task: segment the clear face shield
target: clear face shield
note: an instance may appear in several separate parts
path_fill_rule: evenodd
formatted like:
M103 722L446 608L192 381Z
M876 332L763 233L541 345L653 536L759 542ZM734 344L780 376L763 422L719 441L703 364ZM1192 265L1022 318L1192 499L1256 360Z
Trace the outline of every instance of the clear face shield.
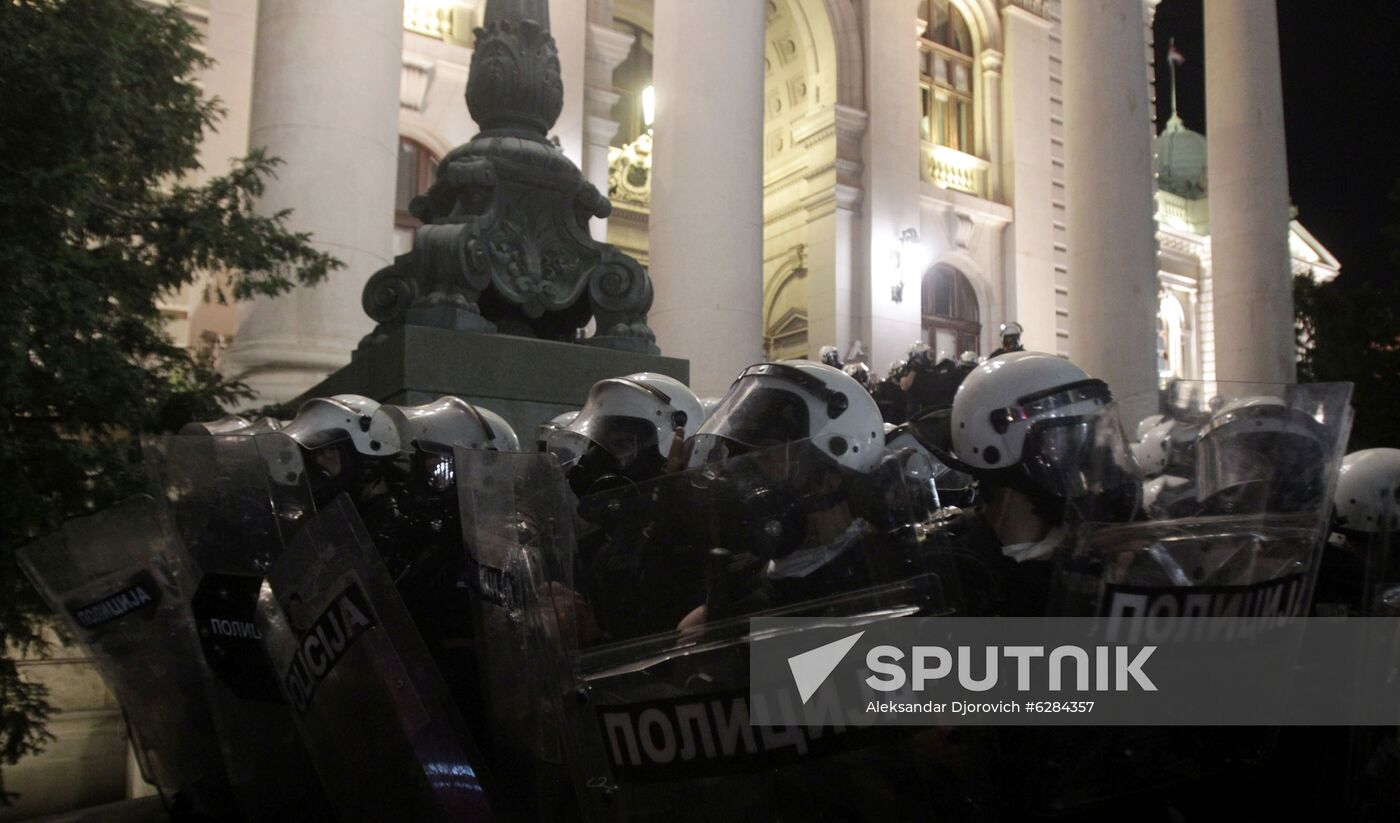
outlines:
M1196 478L1197 498L1208 513L1265 512L1289 514L1317 511L1327 495L1327 462L1323 453L1325 434L1321 425L1300 411L1280 405L1247 407L1232 419L1218 420L1203 429L1197 447Z
M700 433L690 439L688 464L692 468L725 461L747 453L805 439L809 432L809 416L807 400L794 391L750 380L738 386L727 395Z
M1089 414L1034 422L1027 434L1023 448L1022 466L1033 487L1066 502L1077 514L1080 520L1090 522L1126 522L1135 516L1141 501L1141 480L1115 409L1105 406Z
M555 456L567 474L571 487L581 497L608 486L626 482L643 482L660 474L664 461L660 454L656 423L629 416L602 415L590 417L576 428L560 429L549 433L546 441L549 453Z

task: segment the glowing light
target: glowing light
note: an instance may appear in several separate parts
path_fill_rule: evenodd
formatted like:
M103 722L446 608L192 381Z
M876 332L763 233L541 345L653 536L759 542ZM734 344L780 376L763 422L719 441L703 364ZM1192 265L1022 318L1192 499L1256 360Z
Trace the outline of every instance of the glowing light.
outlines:
M650 128L654 121L656 100L654 86L649 85L643 89L641 96L642 100L643 123L645 127Z

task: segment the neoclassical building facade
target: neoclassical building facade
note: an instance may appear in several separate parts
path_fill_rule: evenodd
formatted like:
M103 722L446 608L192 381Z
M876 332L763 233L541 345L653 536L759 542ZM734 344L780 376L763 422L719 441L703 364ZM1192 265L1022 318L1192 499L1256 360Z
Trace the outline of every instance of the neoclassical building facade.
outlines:
M1153 0L549 0L550 25L558 46L566 99L552 137L614 206L591 230L648 263L657 294L650 320L663 352L692 360L692 381L702 396L722 393L739 369L762 358L812 357L828 343L882 371L920 338L944 355L993 350L1000 322L1019 320L1027 347L1070 356L1123 394L1152 389L1161 378L1286 379L1292 365L1291 274L1335 277L1340 265L1289 212L1274 0L1205 3L1208 138L1176 118L1153 124ZM438 159L476 133L463 98L482 0L183 0L213 62L198 80L229 112L201 146L206 175L256 145L285 160L260 207L293 210L291 223L348 264L321 286L232 308L205 303L198 284L164 301L172 335L255 387L267 402L291 399L346 361L371 324L359 305L366 278L411 246L416 224L406 204L431 181ZM55 687L63 709L49 753L6 771L10 789L29 792L28 813L97 801L120 789L127 776L117 710L83 659L23 664Z
M811 357L827 343L881 371L919 338L948 356L992 350L1000 322L1020 321L1029 347L1073 357L1138 390L1165 374L1213 380L1218 374L1216 299L1250 304L1244 337L1291 342L1288 272L1334 276L1339 264L1288 214L1273 0L1207 5L1208 105L1222 135L1209 141L1174 117L1160 128L1152 122L1153 17L1158 0L719 0L550 0L549 7L565 85L565 106L552 137L614 206L591 230L648 263L657 290L652 322L664 353L690 358L697 390L719 394L739 367L764 357ZM475 134L462 97L483 0L192 0L186 5L216 63L201 80L230 110L226 124L206 144L206 167L260 144L287 161L265 198L266 209L293 208L293 223L346 261L348 267L323 286L225 311L203 306L196 288L169 301L172 330L188 345L216 350L224 367L274 401L291 398L343 363L371 323L358 308L364 279L410 245L415 225L406 203L431 181L437 159ZM1231 341L1227 377L1284 377L1288 364L1256 362ZM1208 146L1227 155L1223 212L1208 195ZM1225 227L1230 282L1215 284L1210 216ZM1277 135L1233 123L1252 112L1277 119Z

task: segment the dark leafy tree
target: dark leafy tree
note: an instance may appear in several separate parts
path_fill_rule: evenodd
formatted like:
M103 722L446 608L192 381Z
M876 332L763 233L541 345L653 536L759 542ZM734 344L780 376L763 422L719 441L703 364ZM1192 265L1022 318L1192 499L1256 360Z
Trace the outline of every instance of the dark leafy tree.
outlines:
M1400 283L1400 242L1390 254L1391 270L1386 277L1364 279L1340 277L1330 283L1318 284L1303 276L1294 280L1295 313L1299 331L1299 381L1353 381L1355 418L1348 450L1378 447L1400 448L1400 421L1395 414L1400 407ZM1391 193L1391 200L1397 207L1397 219L1386 231L1387 237L1400 241L1400 183Z
M161 296L206 280L206 272L225 272L206 290L206 298L220 301L281 293L298 283L314 283L342 265L286 226L287 214L261 215L252 208L277 161L255 150L220 176L192 185L201 138L223 114L218 101L202 97L194 77L208 62L197 46L197 34L176 8L157 10L136 0L0 0L0 240L0 591L0 767L44 745L45 690L20 678L11 655L42 651L43 608L14 562L15 549L54 528L64 519L103 507L139 487L138 438L144 433L168 431L191 419L211 419L250 393L180 347L167 335L157 303Z

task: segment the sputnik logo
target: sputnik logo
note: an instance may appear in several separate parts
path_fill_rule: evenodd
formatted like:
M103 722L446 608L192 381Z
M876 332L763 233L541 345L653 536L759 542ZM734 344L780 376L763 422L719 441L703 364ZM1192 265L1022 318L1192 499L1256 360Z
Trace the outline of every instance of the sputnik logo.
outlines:
M864 630L789 658L788 663L803 704L807 703L809 699L821 686L863 635Z

